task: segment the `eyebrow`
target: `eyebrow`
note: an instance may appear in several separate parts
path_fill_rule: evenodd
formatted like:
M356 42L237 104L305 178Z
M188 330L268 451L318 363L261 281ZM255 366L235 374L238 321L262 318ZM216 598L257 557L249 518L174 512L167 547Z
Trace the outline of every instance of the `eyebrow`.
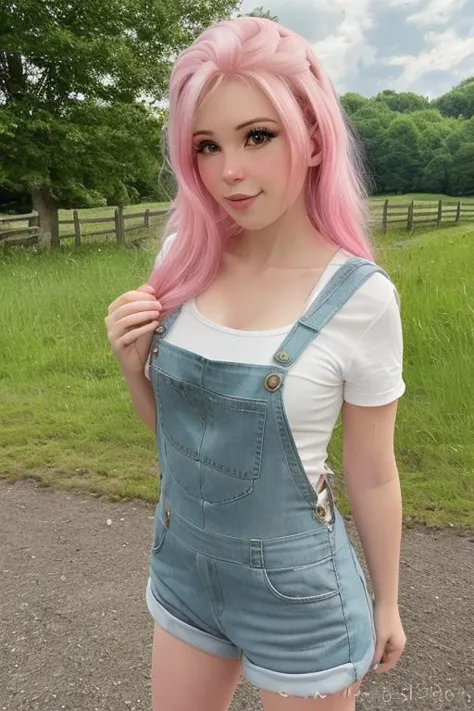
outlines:
M245 127L258 122L268 121L273 123L277 123L277 121L273 119L264 117L259 117L252 120L243 123L238 125L234 130L238 131ZM213 131L207 130L201 130L194 133L193 136L204 135L215 135Z

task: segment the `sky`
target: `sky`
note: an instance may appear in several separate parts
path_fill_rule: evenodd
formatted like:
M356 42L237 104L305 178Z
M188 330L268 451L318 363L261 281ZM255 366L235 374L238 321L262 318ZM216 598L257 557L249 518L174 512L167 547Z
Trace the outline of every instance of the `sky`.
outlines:
M443 94L464 79L474 75L474 0L290 0L243 0L240 12L245 13L260 5L278 17L280 23L300 34L308 40L339 94L351 91L370 98L386 88L397 91L412 91L431 99Z

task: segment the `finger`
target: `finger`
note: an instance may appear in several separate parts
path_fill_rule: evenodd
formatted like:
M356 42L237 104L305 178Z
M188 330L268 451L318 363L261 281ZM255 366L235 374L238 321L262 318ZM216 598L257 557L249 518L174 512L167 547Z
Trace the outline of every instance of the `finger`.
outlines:
M402 650L393 650L390 652L384 654L381 661L376 666L375 673L380 674L385 673L395 667L399 660L401 656Z
M155 311L142 311L138 313L133 313L117 321L115 325L117 328L120 335L137 326L141 326L143 323L152 321L159 320L159 314Z
M128 346L135 341L141 336L156 328L160 320L155 320L141 327L132 329L123 335L120 340L120 346Z
M138 287L138 291L142 291L155 292L155 290L152 286L148 284L145 284Z
M150 318L149 314L151 313L153 319L159 318L161 311L160 307L148 301L143 302L134 302L130 304L125 304L119 307L113 312L108 315L104 320L106 329L108 332L110 338L112 331L117 325L123 330L123 320L132 315L136 315L140 318L140 314L143 321L143 314L148 314L148 318Z
M142 291L134 290L121 295L110 304L108 308L108 314L113 312L122 305L130 303L134 301L141 300L156 300L153 294Z
M158 317L162 309L160 302L154 300L139 301L135 301L119 306L114 313L115 317L115 322L118 322L122 319L131 315L145 312L154 311L154 318Z

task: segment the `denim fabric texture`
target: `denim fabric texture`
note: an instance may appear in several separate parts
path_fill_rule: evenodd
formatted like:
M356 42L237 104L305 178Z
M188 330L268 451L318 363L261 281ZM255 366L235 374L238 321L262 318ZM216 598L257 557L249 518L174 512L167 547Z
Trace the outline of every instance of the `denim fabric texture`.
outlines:
M157 447L161 472L160 498L157 505L146 598L150 613L157 624L190 645L220 657L241 659L243 676L258 688L298 697L322 697L350 686L368 672L376 645L372 603L364 573L349 538L327 477L324 497L318 494L305 474L285 413L282 395L287 373L301 353L370 275L377 271L390 278L380 266L355 256L340 267L306 312L296 322L275 353L272 367L211 360L166 342L163 337L171 328L180 311L179 307L154 333L150 351L150 376L157 404Z

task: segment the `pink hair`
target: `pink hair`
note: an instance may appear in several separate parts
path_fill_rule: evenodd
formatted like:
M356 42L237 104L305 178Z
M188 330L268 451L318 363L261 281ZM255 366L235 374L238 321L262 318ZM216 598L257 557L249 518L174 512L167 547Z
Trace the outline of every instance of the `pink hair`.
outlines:
M179 187L163 233L163 241L171 234L176 234L166 258L166 266L158 264L148 280L163 307L162 319L182 303L204 291L213 281L217 273L226 240L241 231L240 227L207 191L200 179L192 146L193 121L198 108L227 75L244 79L263 91L272 103L285 129L290 144L291 166L288 181L288 194L308 162L309 137L315 138L320 150L308 168L304 189L307 212L312 224L328 242L340 246L355 255L375 261L368 235L369 218L360 151L345 122L339 101L330 80L321 67L309 45L301 36L268 19L245 17L218 23L206 29L177 59L170 80L168 129L169 159Z

